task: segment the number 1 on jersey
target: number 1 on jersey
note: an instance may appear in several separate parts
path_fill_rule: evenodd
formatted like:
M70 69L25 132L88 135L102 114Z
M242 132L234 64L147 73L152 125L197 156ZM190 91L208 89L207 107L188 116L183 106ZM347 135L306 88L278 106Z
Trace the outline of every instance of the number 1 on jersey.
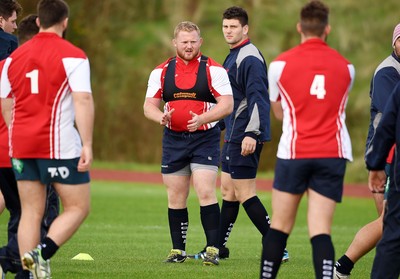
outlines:
M313 95L317 96L317 99L324 99L325 95L326 95L325 84L325 76L323 75L315 75L311 86L310 89L310 94Z
M30 72L26 73L26 77L30 79L31 89L31 93L33 94L37 94L39 93L38 82L39 71L36 69L35 69Z

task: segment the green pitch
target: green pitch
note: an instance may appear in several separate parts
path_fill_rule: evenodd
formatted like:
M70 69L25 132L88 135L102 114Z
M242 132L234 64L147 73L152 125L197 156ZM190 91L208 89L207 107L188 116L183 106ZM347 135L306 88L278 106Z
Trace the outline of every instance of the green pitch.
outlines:
M197 279L208 278L258 278L261 249L261 237L250 221L242 208L228 243L232 256L227 260L222 260L219 267L203 267L200 260L189 260L181 264L166 264L162 262L171 248L167 218L167 201L166 192L163 186L146 184L103 182L95 181L92 185L92 207L91 214L73 238L56 253L51 262L52 277L57 279L92 278L114 278L118 279L133 278L145 279L149 278L193 278ZM333 238L337 257L343 253L359 228L376 217L373 201L368 199L345 198L342 204L338 205L333 228ZM311 248L307 233L305 210L305 203L303 202L297 218L296 225L287 245L290 255L290 261L282 265L278 278L314 278L311 256ZM200 216L198 202L192 190L188 205L190 222L188 234L187 252L194 253L203 248L205 240L199 217ZM368 278L374 255L374 250L358 262L352 273L352 279ZM6 240L6 224L9 216L6 210L0 218L0 244L4 244ZM95 261L70 260L79 253L88 253ZM270 213L270 193L260 193L260 197ZM5 278L15 278L10 274Z

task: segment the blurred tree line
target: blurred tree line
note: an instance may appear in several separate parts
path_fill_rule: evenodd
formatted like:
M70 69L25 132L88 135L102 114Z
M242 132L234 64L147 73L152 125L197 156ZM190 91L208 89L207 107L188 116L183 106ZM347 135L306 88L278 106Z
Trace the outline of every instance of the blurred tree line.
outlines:
M191 20L200 26L204 40L201 51L222 64L229 50L223 38L221 30L221 19L223 11L228 7L234 5L242 6L248 11L250 19L250 38L263 53L268 63L280 53L299 43L299 36L295 29L300 8L307 1L289 0L284 1L274 0L222 0L218 1L204 0L67 0L71 10L67 39L85 50L90 60L92 73L92 87L96 105L96 112L94 146L95 159L107 161L132 161L142 163L159 164L161 156L161 137L162 127L145 119L142 107L146 90L148 77L152 69L174 54L171 42L175 25L184 20ZM399 21L396 2L392 0L381 1L369 0L358 1L346 0L337 1L325 0L331 10L330 22L332 26L332 31L328 39L329 44L339 51L356 66L356 80L350 96L347 111L347 121L353 144L354 162L348 166L348 175L352 181L364 181L366 176L363 158L364 146L369 118L369 82L375 68L391 51L390 47L393 28ZM273 140L264 147L260 168L264 171L273 169L275 161L276 147L281 131L281 124L273 119L272 124ZM19 0L25 10L21 18L31 13L35 13L37 1L27 0Z

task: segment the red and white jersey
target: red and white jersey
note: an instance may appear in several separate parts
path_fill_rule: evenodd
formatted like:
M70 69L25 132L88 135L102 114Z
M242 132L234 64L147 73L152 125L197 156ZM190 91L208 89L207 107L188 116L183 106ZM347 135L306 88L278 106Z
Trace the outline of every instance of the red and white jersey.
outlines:
M345 109L348 99L348 95L353 83L355 72L354 67L335 50L331 48L323 41L319 39L311 39L279 55L270 65L268 75L270 90L270 98L272 102L281 101L283 112L283 130L278 148L277 157L283 159L320 158L344 158L352 161L352 153L350 137L345 124Z
M210 102L189 99L166 102L164 106L164 111L175 109L170 122L167 127L175 131L182 132L187 131L187 121L192 118L189 112L192 111L197 114L202 114L212 109L217 104ZM216 98L222 95L232 95L232 90L227 72L222 66L210 58L207 58L206 71L208 86L210 91L209 94ZM196 84L201 57L199 54L199 57L191 61L186 65L181 58L176 57L175 78L175 85L183 90L193 88ZM148 83L146 98L156 98L163 99L164 80L167 68L171 59L169 59L158 66L151 72ZM215 126L218 121L202 125L198 130L206 130ZM181 95L188 93L180 92ZM190 92L188 95L194 94Z
M89 62L84 52L67 41L52 33L41 32L21 46L6 59L1 75L1 97L5 98L11 94L14 100L11 123L9 128L10 146L10 157L15 158L34 158L67 159L76 158L81 155L81 141L78 132L74 126L75 114L71 92L84 92L81 94L91 94Z
M0 116L0 168L11 168L11 162L9 154L8 133L8 129L6 125L2 116L1 114ZM3 61L0 61L0 73L2 69L5 61L6 60L1 60ZM1 108L1 102L0 104L0 110Z

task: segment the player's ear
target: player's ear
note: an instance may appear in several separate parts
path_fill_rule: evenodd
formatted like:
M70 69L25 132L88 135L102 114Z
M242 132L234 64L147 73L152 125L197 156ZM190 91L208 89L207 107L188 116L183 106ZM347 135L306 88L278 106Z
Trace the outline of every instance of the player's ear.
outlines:
M244 25L246 26L243 26L243 35L248 35L249 26L248 25Z
M40 21L38 16L36 19L36 24L40 29Z
M331 30L331 26L328 24L325 28L325 34L328 35L329 34Z
M65 18L63 21L63 30L66 30L68 26L68 19L70 18Z
M296 25L296 28L297 32L301 34L302 32L302 30L300 22L299 21Z

